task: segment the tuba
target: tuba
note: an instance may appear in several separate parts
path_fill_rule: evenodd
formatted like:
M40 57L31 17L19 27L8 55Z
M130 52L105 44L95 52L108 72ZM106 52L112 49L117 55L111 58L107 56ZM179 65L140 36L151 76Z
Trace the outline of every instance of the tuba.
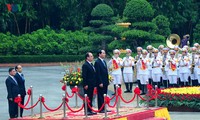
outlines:
M180 44L180 39L179 35L175 34L172 34L168 36L166 40L166 43L169 48L174 48L174 46L179 46Z

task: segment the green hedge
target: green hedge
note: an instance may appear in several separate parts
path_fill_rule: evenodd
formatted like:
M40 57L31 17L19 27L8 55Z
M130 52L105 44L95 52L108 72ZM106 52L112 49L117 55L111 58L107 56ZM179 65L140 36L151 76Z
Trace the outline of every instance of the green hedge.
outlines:
M68 62L83 61L84 59L84 55L19 55L17 56L0 56L0 63L38 63L53 62Z

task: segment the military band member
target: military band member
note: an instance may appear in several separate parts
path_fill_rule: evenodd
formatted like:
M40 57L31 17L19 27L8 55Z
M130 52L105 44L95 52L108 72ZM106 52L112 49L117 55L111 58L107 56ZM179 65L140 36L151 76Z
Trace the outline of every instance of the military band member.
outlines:
M188 85L188 81L189 73L190 72L189 69L190 64L189 57L187 55L187 49L183 48L182 50L182 54L179 58L178 60L179 64L179 73L181 84L181 86L187 86Z
M123 92L125 93L129 93L129 92L131 93L132 92L133 78L133 68L132 68L134 65L134 58L132 57L131 56L132 51L130 49L126 49L126 57L123 58L123 67L124 67L123 71L123 75L126 89L127 90Z
M153 50L153 46L152 45L148 45L147 48L148 52L147 57L150 61L153 57L154 59ZM149 82L151 85L152 81L152 65L150 63L148 68L149 70Z
M198 48L197 49L197 51L200 50L200 46L199 43L194 43L194 47Z
M148 52L145 50L143 50L142 53L142 57L137 61L137 65L139 68L138 73L141 84L142 90L141 96L142 95L146 94L147 90L147 86L149 73L148 67L150 63L149 59L147 57Z
M192 47L191 50L191 54L189 60L190 58L190 77L192 82L192 86L197 86L198 84L198 77L196 69L197 70L195 67L195 60L199 59L198 58L198 57L197 53L196 55L197 49L196 47Z
M169 83L168 78L168 67L166 67L166 62L169 58L171 56L168 56L168 53L169 49L167 48L163 48L162 62L162 78L163 84L165 88L168 88Z
M166 65L168 68L168 75L169 83L169 87L176 87L177 85L177 72L178 62L176 58L175 57L175 53L177 53L173 50L171 50L169 51L170 55L169 59L166 61Z
M198 81L198 85L200 85L200 50L198 50L197 53L197 58L195 60L195 69L197 73Z
M137 47L137 55L135 57L135 61L134 65L135 63L134 68L134 78L137 80L138 86L140 89L141 90L142 90L141 85L141 84L138 72L139 72L139 68L136 63L137 63L138 59L139 61L142 56L142 49L143 51L142 47Z
M159 45L158 50L159 50L158 55L158 56L162 56L163 55L163 51L164 45Z
M153 51L154 57L151 61L152 67L152 71L153 85L157 85L158 87L159 88L160 88L160 84L161 80L160 81L162 74L161 68L162 66L162 59L159 55L158 57L158 51L159 53L158 49L154 49Z
M116 48L113 52L114 55L113 55L112 59L108 62L108 66L111 72L111 73L113 80L114 87L114 91L116 91L116 86L117 84L120 88L121 87L122 75L121 67L123 63L122 59L119 57L120 53L121 52L117 49Z

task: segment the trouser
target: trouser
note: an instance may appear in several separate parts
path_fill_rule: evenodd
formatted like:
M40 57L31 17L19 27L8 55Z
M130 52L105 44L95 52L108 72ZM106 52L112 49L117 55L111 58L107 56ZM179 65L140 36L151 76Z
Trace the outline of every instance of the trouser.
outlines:
M104 94L107 94L108 86L107 85L103 85L103 87L102 88L98 86L97 88L98 94L98 109L99 111L101 107L104 103ZM101 109L104 110L104 109L105 108Z
M21 101L22 99L21 104L24 105L24 102L25 96L21 96ZM23 108L20 108L20 117L24 116L23 115Z
M181 86L188 86L188 81L189 73L182 73L178 74L180 75Z
M14 102L14 98L13 97L13 101L8 100L9 110L9 114L10 118L17 118L18 116L18 107L17 103Z
M169 78L169 87L177 87L177 75L170 75L168 76Z
M84 89L84 94L87 94L88 97L90 101L89 104L92 107L92 100L93 100L93 91L94 91L94 87L90 87L88 86L88 89L86 90ZM87 111L90 112L92 111L89 107L89 106L87 106ZM84 106L85 107L85 106ZM84 109L85 109L85 108Z

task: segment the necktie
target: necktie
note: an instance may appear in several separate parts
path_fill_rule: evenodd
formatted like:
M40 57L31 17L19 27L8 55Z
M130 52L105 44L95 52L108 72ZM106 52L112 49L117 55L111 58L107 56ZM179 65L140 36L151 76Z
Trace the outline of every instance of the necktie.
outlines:
M102 60L103 63L106 68L106 64L104 60Z
M92 67L94 70L95 72L95 69L93 63L90 63Z
M22 80L25 80L24 77L23 73L22 75L21 73Z
M13 76L12 78L15 82L17 84L18 86L18 84L15 78Z

